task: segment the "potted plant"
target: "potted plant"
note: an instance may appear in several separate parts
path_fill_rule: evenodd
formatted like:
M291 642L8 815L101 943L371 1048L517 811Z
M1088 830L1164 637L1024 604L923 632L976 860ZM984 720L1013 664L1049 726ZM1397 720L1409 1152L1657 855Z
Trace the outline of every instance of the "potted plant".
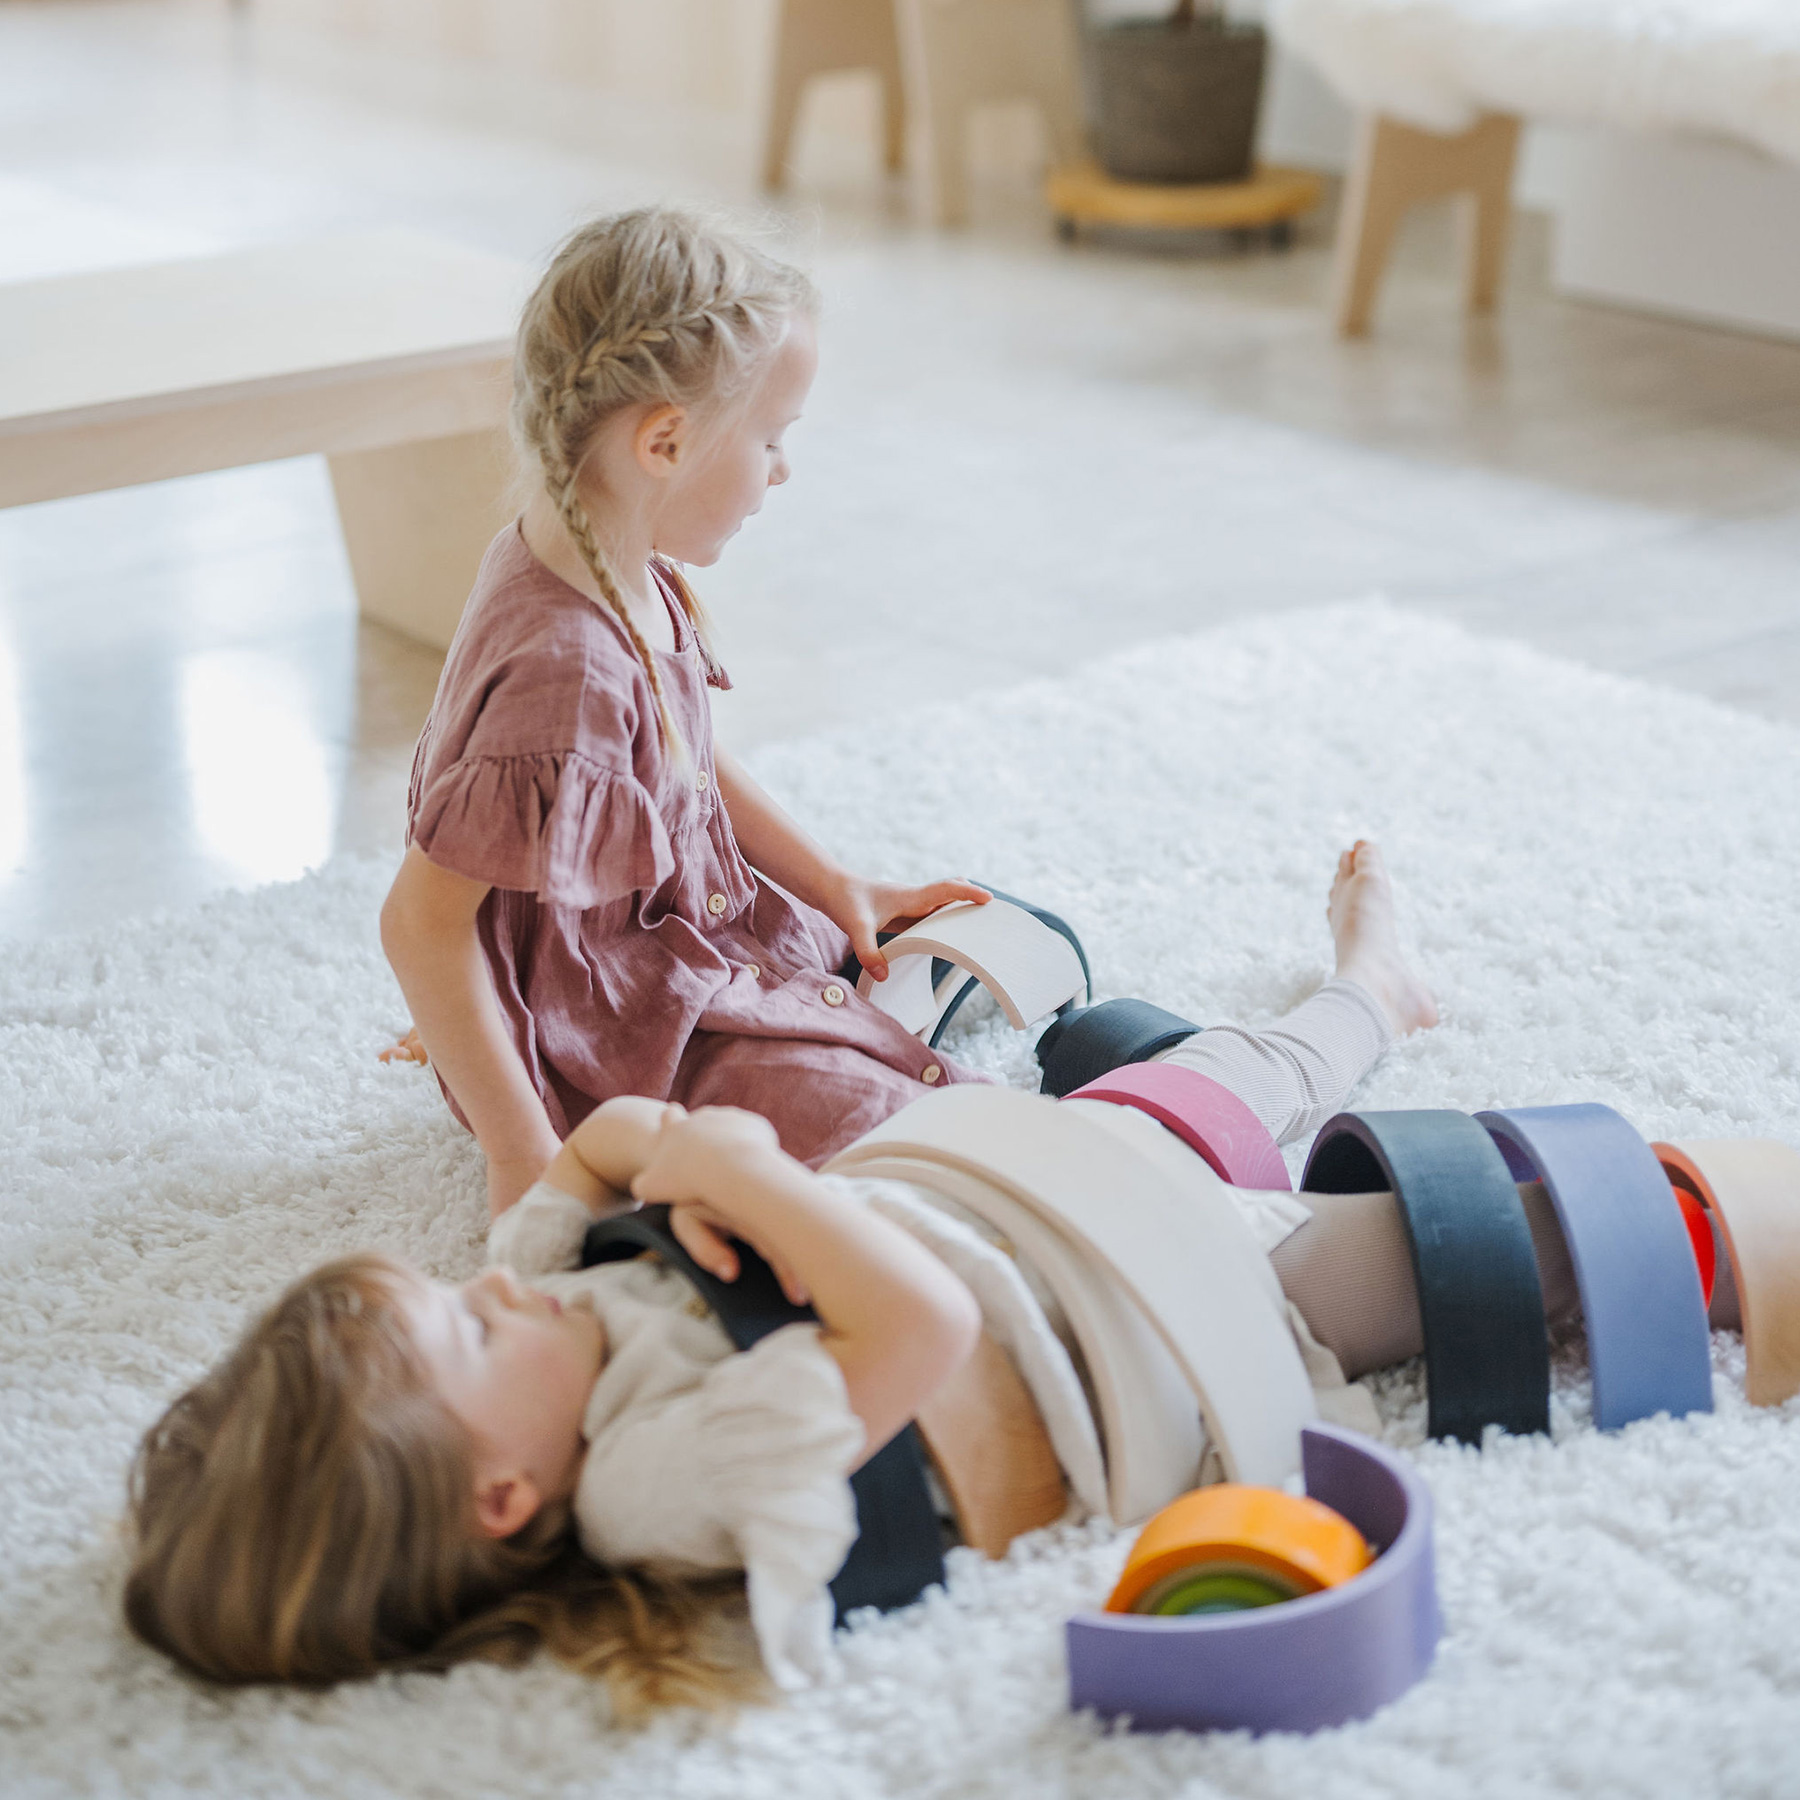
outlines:
M1091 29L1085 37L1096 156L1108 174L1119 180L1159 183L1241 182L1251 174L1267 40L1261 26L1227 19L1220 1L1179 0L1165 18L1126 21Z

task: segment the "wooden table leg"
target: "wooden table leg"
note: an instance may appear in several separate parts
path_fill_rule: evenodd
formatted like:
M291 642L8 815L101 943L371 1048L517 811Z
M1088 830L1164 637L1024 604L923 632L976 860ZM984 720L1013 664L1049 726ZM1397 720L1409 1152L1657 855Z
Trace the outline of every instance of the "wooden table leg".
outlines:
M441 649L449 645L488 543L513 515L513 453L505 430L492 429L377 450L338 454L328 458L337 507L363 615Z
M968 222L968 116L978 106L1020 98L1037 103L1055 163L1066 163L1080 153L1082 139L1076 15L1070 0L896 0L908 89L908 103L918 123L925 197L932 223L957 226Z
M1503 273L1512 180L1520 127L1517 117L1490 113L1461 134L1445 135L1420 130L1380 114L1363 118L1340 219L1335 277L1334 316L1340 336L1365 336L1400 221L1413 205L1464 192L1473 197L1474 217L1465 257L1465 298L1471 313L1492 310Z
M1491 115L1480 122L1472 135L1478 139L1472 147L1472 205L1465 226L1465 301L1469 313L1486 313L1495 310L1502 281L1511 220L1511 189L1520 132L1520 120L1504 115Z
M764 143L763 178L766 187L778 191L783 185L804 90L817 75L864 67L874 71L880 83L884 116L884 154L890 171L903 165L906 134L898 36L892 0L781 0L777 24L772 85Z

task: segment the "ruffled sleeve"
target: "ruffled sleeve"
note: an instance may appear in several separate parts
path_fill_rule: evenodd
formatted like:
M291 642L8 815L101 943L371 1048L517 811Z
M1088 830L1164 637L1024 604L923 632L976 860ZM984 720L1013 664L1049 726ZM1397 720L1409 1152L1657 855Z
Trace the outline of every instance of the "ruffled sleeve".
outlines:
M828 1670L833 1609L828 1587L857 1535L857 1518L847 1476L862 1454L865 1432L849 1405L840 1370L812 1324L794 1324L712 1365L697 1385L653 1404L628 1407L593 1430L574 1503L582 1546L599 1561L622 1565L658 1563L745 1571L751 1620L766 1668L782 1687L797 1687Z
M534 893L546 904L584 910L659 887L677 867L664 822L649 794L630 772L605 767L578 752L539 752L507 756L467 756L432 775L413 807L411 839L434 863L491 886Z

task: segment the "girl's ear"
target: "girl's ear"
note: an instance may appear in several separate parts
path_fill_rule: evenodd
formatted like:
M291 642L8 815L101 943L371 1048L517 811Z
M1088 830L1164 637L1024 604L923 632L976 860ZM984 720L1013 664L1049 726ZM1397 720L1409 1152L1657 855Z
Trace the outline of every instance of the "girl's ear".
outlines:
M633 436L633 448L636 459L643 472L653 477L665 479L674 474L686 447L688 416L685 408L671 403L655 407L645 414Z
M516 1474L491 1477L478 1483L475 1495L478 1522L484 1535L498 1539L509 1537L525 1526L538 1512L542 1502L538 1489L528 1476Z

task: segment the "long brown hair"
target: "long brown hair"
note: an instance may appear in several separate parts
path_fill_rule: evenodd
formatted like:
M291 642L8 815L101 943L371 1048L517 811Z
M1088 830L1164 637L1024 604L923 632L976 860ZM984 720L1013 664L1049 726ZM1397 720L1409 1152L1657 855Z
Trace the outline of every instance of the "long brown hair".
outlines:
M326 1684L387 1669L442 1669L473 1657L517 1665L542 1646L581 1672L607 1681L622 1717L665 1704L718 1705L765 1690L753 1653L744 1653L741 1578L683 1581L602 1569L579 1550L566 1511L545 1512L505 1541L481 1535L474 1515L474 1457L467 1431L435 1394L407 1331L399 1297L414 1275L386 1258L363 1255L328 1263L290 1287L215 1370L172 1404L141 1444L129 1483L135 1554L123 1597L127 1621L139 1637L212 1682Z
M631 618L579 492L582 465L597 430L610 417L631 405L669 403L700 409L724 405L745 391L796 315L816 308L816 293L806 275L736 237L678 211L654 206L599 219L580 228L563 243L523 312L515 350L512 419L515 438L556 506L559 517L646 673L665 739L679 746L656 661ZM664 566L709 666L717 676L710 625L696 596L672 567Z

